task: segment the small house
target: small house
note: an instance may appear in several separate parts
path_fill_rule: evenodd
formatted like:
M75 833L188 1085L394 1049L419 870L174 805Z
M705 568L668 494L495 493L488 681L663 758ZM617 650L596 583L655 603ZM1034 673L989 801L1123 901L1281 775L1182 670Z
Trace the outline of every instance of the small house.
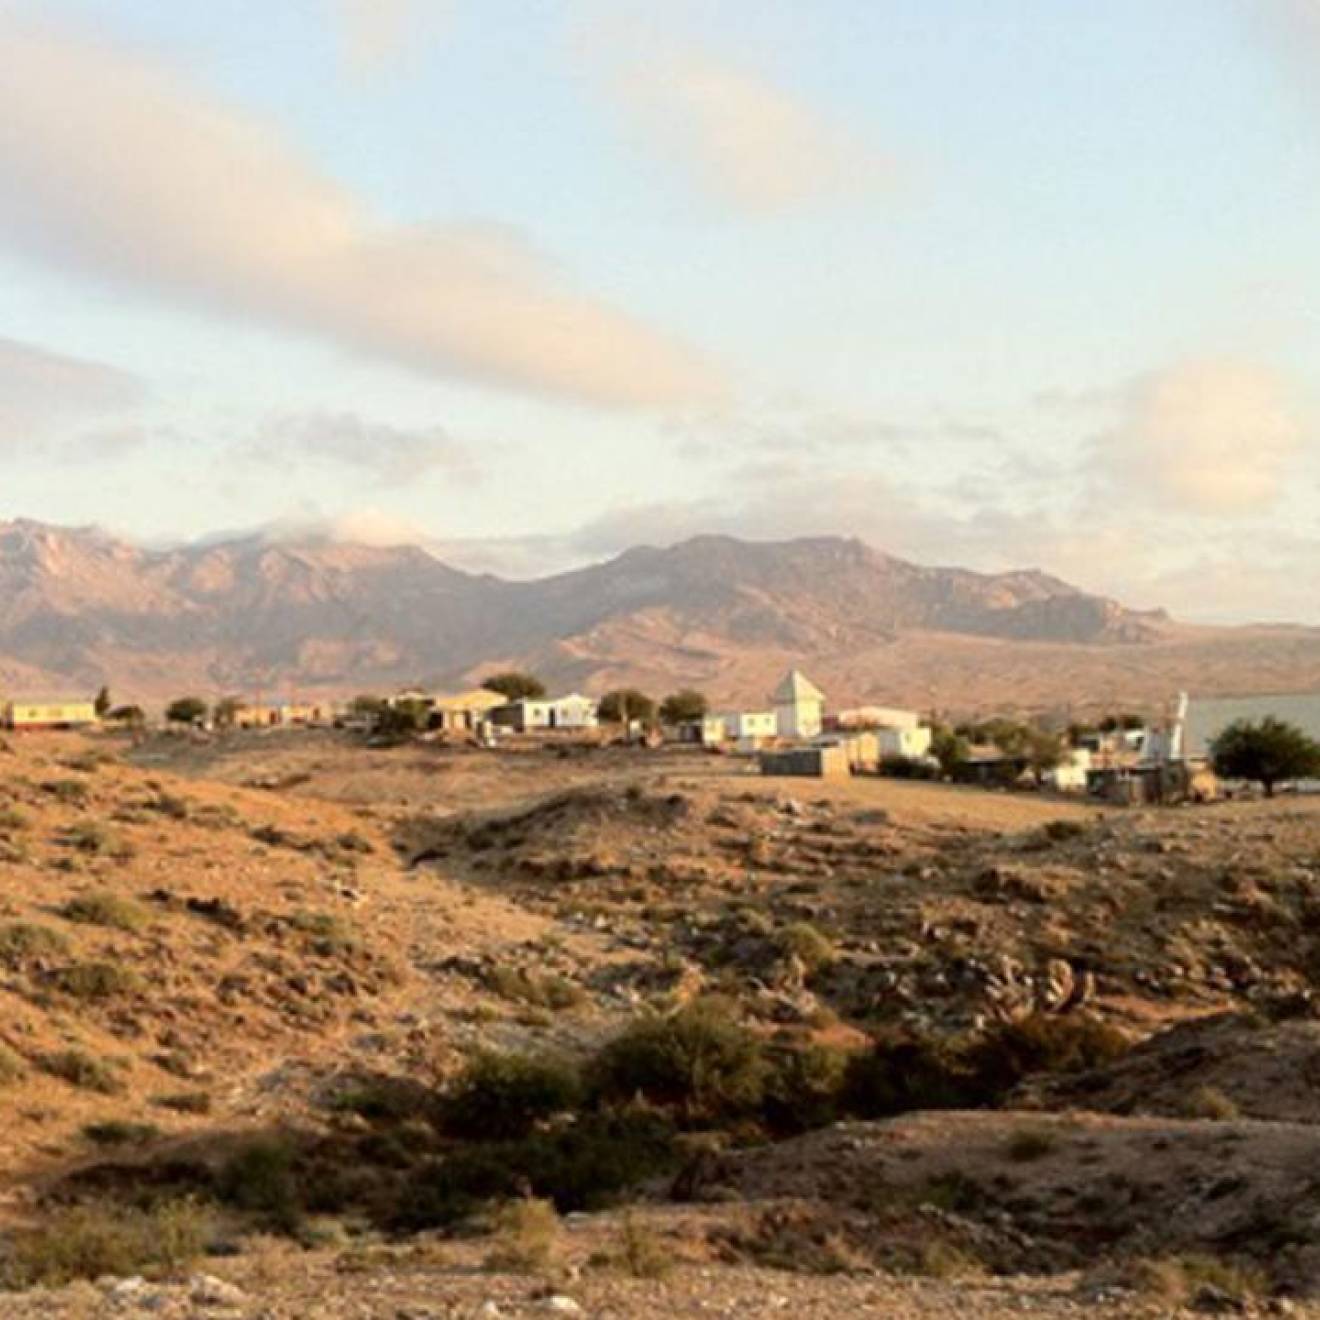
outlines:
M9 701L0 708L0 726L15 731L64 730L93 726L99 721L92 701L62 698L42 701Z
M799 670L791 669L771 695L776 719L776 733L781 738L803 740L814 738L822 732L825 695Z
M595 729L598 724L597 702L581 694L573 693L566 696L552 699L524 699L499 705L490 710L489 717L494 724L520 732Z

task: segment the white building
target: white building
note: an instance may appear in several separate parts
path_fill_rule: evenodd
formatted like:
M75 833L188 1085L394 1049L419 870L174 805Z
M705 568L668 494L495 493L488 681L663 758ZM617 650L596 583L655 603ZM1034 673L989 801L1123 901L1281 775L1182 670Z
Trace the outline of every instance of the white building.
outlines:
M918 724L907 727L882 726L875 729L881 759L899 758L914 760L924 758L929 754L932 743L932 729Z
M1087 748L1074 748L1064 753L1059 765L1045 772L1042 778L1046 786L1060 792L1084 792L1088 786L1088 773L1092 765L1092 754Z
M823 721L824 694L797 669L791 669L771 695L776 719L776 731L779 737L797 739L812 739L821 733Z
M560 729L578 730L598 727L597 703L582 694L573 693L562 697L551 699L525 699L509 703L492 711L490 717L494 723L523 732Z
M722 715L726 738L736 741L771 738L777 735L777 718L774 710L744 712L727 712Z

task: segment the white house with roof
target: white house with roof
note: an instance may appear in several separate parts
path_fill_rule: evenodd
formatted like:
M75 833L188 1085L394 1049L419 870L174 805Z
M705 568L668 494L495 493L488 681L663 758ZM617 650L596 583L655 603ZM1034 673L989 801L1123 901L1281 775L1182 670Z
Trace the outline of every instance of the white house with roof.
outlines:
M489 718L496 724L522 732L563 729L570 730L592 729L598 726L597 703L591 698L579 693L570 694L552 699L524 699L499 706L489 712Z
M820 735L823 725L824 694L800 671L795 668L789 671L771 695L776 721L776 732L779 737L795 739L811 739Z

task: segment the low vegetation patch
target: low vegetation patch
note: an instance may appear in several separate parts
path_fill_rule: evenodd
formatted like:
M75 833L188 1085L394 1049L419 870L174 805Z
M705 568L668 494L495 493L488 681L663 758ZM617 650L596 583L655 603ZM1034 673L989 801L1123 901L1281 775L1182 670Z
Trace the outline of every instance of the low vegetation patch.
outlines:
M97 1001L110 999L137 992L141 989L141 978L132 971L110 962L98 961L75 963L60 969L54 976L54 983L63 993L82 1000Z
M169 1276L183 1271L202 1254L211 1231L209 1217L191 1201L177 1201L146 1211L115 1206L85 1205L62 1211L39 1225L13 1234L0 1258L0 1279L8 1289L26 1289L38 1286L59 1287L80 1279L94 1280L106 1276Z
M122 1081L113 1065L83 1050L74 1048L41 1055L39 1062L44 1071L79 1088L105 1094L116 1094L123 1090Z
M12 970L18 970L33 963L62 956L68 952L69 943L63 933L53 928L26 922L13 922L0 928L0 964Z
M497 1212L494 1224L495 1244L487 1257L486 1265L488 1269L526 1274L544 1272L551 1264L555 1255L560 1233L559 1217L552 1202L540 1199L522 1199L505 1203Z
M456 1135L469 1138L511 1139L524 1137L539 1124L574 1109L582 1100L582 1084L576 1069L561 1060L506 1054L484 1053L472 1059L444 1101L441 1113L445 1127Z
M145 924L146 914L143 908L133 900L105 891L101 891L73 897L59 910L66 919L77 923L103 926L124 931L136 931Z

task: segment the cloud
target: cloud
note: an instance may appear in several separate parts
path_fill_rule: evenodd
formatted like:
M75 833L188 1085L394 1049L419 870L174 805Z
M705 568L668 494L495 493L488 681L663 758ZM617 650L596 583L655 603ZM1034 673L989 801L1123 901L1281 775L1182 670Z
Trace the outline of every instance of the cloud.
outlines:
M261 122L202 95L146 56L0 16L0 239L30 254L167 298L313 335L429 373L607 405L664 406L718 396L721 384L707 364L622 311L575 290L554 267L511 231L488 225L387 226Z
M88 416L121 412L135 407L145 399L145 385L133 375L112 366L69 356L0 336L0 448L13 448L35 440L53 426Z
M224 541L247 535L256 537L271 544L352 544L383 548L406 546L424 546L428 540L427 533L415 523L374 507L369 506L332 515L313 513L290 515L246 533L227 532L207 539L213 541Z
M639 134L705 192L741 211L760 214L788 209L823 195L853 191L875 183L888 172L879 158L809 105L757 74L695 47L673 41L653 32L616 27L610 36L596 39L591 49L604 82Z
M283 414L264 423L256 440L245 449L245 457L293 467L309 460L324 460L354 468L375 478L383 485L406 485L438 472L471 482L478 476L471 452L440 427L411 430L366 420L353 412Z
M1224 359L1188 361L1141 379L1128 390L1119 426L1099 438L1096 449L1096 469L1115 490L1136 500L1199 515L1240 515L1269 508L1281 494L1290 465L1301 454L1306 438L1302 420L1285 382L1274 372L1253 364Z

